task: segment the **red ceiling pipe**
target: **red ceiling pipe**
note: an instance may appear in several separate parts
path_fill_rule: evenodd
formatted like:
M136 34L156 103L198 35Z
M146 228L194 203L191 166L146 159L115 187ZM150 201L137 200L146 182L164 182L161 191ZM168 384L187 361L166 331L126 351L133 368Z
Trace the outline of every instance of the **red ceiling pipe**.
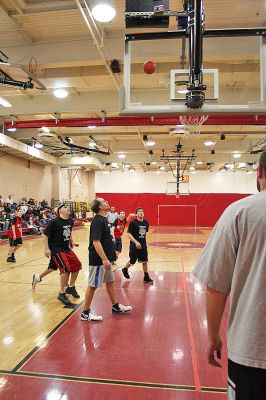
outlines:
M151 117L147 116L122 116L120 117L92 118L76 118L62 119L57 121L53 119L45 120L13 121L5 121L5 128L9 128L14 127L18 129L28 128L29 129L45 127L82 127L95 126L99 127L110 126L137 126L176 125L181 124L179 116L155 116ZM203 125L266 125L266 115L218 115L220 116L210 115L208 119Z

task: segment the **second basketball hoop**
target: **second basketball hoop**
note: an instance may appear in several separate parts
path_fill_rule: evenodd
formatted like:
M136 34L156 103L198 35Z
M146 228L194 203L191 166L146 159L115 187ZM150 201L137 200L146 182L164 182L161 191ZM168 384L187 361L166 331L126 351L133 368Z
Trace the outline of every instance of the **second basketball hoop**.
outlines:
M202 115L192 116L186 115L184 116L180 116L180 123L185 126L183 127L185 128L184 133L184 137L187 137L192 135L197 137L200 133L202 125L206 122L209 116L207 115Z

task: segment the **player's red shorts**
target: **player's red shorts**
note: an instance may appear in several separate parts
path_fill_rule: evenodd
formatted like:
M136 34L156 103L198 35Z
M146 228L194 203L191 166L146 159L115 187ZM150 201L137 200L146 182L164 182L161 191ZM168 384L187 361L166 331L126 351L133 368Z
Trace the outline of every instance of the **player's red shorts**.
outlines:
M82 267L81 268L81 263L77 256L76 255L71 249L69 252L64 252L62 251L52 255L52 258L58 269L59 267L60 273L75 272L79 271Z

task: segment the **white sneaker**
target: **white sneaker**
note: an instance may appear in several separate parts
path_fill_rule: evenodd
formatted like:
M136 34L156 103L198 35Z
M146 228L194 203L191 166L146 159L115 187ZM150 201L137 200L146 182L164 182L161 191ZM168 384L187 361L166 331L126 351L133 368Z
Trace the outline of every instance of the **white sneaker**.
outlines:
M82 312L81 316L81 320L92 321L102 321L103 319L103 317L99 315L94 314L90 311L88 314L84 312Z
M119 303L118 306L119 304L119 309L118 309L113 306L112 307L112 312L115 313L124 313L129 312L133 309L132 308L131 306L126 306Z
M36 274L33 274L32 285L32 289L36 289L35 288L38 282L39 283L41 280L40 275L38 273L34 273Z

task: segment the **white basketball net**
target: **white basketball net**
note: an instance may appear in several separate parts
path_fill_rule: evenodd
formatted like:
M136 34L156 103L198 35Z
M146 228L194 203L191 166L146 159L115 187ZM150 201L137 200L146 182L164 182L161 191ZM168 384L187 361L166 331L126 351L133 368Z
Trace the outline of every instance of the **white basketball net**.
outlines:
M208 120L209 115L201 115L197 116L180 116L180 123L185 126L184 131L184 135L185 137L192 136L198 136L200 133L201 128L203 123Z

